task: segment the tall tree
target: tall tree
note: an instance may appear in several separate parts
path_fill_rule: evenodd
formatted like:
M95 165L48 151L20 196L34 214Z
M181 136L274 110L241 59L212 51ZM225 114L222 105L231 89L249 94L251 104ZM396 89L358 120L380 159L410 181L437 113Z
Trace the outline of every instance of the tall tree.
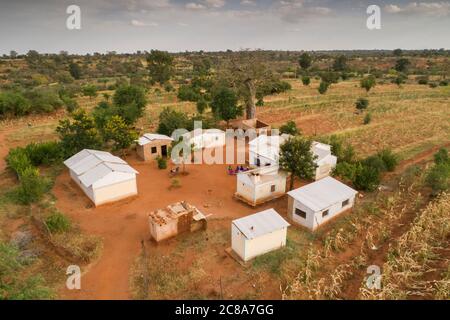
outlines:
M345 71L348 69L347 62L348 60L346 56L342 55L339 55L334 61L333 66L333 70L338 72Z
M78 64L73 62L69 64L69 71L71 75L74 79L80 79L81 75L81 70Z
M112 142L114 151L123 151L125 149L129 148L132 143L138 138L137 132L131 128L125 121L124 119L117 115L115 115L108 120L105 125L102 129L103 137L105 142Z
M221 87L214 95L211 104L211 108L216 117L221 119L227 121L234 119L239 116L242 115L243 111L241 107L237 106L238 99L234 91L225 87Z
M150 76L154 82L156 82L162 85L169 81L172 76L173 72L173 58L167 51L152 50L150 54L147 57L147 59Z
M292 190L294 186L294 178L305 179L312 179L314 175L317 166L314 161L315 157L311 150L312 142L309 140L300 136L293 137L280 146L280 156L279 163L281 168L291 174L290 185L290 190Z
M135 123L143 114L145 108L147 104L147 100L145 90L141 87L130 85L126 85L118 88L114 94L113 99L113 104L114 114L121 116L127 124L131 125Z
M300 65L302 69L307 70L311 67L312 63L312 59L311 55L306 52L302 53L299 59L299 65Z

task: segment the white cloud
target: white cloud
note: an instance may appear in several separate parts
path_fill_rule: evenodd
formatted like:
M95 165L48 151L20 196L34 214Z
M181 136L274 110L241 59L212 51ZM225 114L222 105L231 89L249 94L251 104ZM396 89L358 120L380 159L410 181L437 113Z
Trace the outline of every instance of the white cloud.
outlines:
M196 3L190 2L192 3L188 3L184 6L188 9L191 10L202 10L206 8L203 4Z
M151 22L147 23L143 21L134 19L132 20L131 21L131 25L135 26L136 27L157 27L158 25L159 24L155 22Z
M223 7L225 4L225 0L204 0L205 3L208 7L219 8Z
M239 3L243 6L256 6L257 4L255 0L243 0Z
M450 2L445 2L412 2L402 7L397 5L389 4L384 7L385 11L392 14L421 14L437 16L446 16L450 14Z
M309 6L305 4L311 1L297 0L279 0L278 3L278 12L282 20L292 23L297 23L302 20L306 18L314 18L331 15L332 11L330 8L326 7L314 6Z

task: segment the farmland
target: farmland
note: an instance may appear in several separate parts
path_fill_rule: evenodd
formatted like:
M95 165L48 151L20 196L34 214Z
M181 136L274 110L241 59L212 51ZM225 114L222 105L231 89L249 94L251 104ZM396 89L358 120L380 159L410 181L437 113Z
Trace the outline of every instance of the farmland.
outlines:
M123 158L141 173L138 178L139 197L95 208L76 186L63 166L43 166L40 173L53 179L50 190L39 203L24 205L13 202L9 191L17 186L17 178L7 166L5 159L10 149L36 142L58 140L56 129L60 121L70 116L68 111L61 109L50 113L3 119L0 124L0 240L7 241L17 231L29 231L35 236L31 246L36 260L19 275L25 278L31 274L41 274L53 298L86 299L372 299L424 298L448 299L448 228L449 214L447 193L436 198L426 182L426 172L433 164L433 155L441 147L450 147L450 86L417 85L413 74L400 86L383 79L369 93L360 87L360 78L352 78L333 83L326 94L318 94L319 79L313 78L310 85L305 87L299 79L283 78L292 88L284 92L265 96L263 106L256 107L257 117L277 128L290 120L294 121L304 136L319 140L336 135L352 146L359 160L385 149L391 149L400 159L395 171L382 174L381 188L371 192L362 192L353 209L313 233L297 226L289 227L286 248L256 258L244 268L228 256L224 250L230 246L230 225L232 220L267 208L275 208L283 217L287 216L286 195L255 210L234 199L235 177L226 175L226 165L187 165L187 174L179 177L179 187L172 190L168 170L159 170L154 162L146 164L138 160L134 148L128 149ZM211 215L207 231L184 235L157 245L149 239L147 216L149 212L181 200L187 200ZM193 117L197 111L195 102L179 101L176 90L168 91L155 83L146 90L147 103L142 115L133 126L142 133L157 131L160 113L167 107ZM56 210L68 216L75 227L67 234L47 237L33 220ZM62 254L51 247L69 241L82 268L83 290L76 292L65 289L65 267L74 261L73 256ZM386 271L386 285L380 293L367 290L364 284L368 265L377 265ZM103 86L94 98L77 94L73 97L81 108L92 111L97 104L105 100L104 94L112 96L115 89ZM355 101L365 96L371 103L363 113L355 110ZM413 253L418 247L425 256L425 260ZM364 125L364 118L370 112L371 122ZM177 66L185 64L185 59L177 57ZM427 220L427 215L437 216L434 222ZM87 256L83 256L83 249L90 250ZM392 62L386 58L379 65ZM93 83L97 78L82 80ZM297 186L303 185L306 181L298 181ZM20 63L15 68L25 68Z

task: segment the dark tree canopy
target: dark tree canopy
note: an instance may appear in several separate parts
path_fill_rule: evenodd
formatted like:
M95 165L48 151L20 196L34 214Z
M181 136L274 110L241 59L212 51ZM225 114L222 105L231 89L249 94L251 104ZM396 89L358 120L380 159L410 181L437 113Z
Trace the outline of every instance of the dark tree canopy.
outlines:
M127 124L134 124L138 118L142 116L147 103L147 100L145 90L141 87L131 85L127 85L118 88L115 93L113 97L113 103L115 111L114 114L121 116L125 120Z
M173 72L173 58L168 52L156 50L152 50L150 54L148 55L147 59L150 76L154 82L156 82L162 85L169 81L172 76Z
M238 99L234 91L231 89L224 87L222 87L215 92L211 103L211 107L214 114L217 118L227 121L234 119L243 114L243 109L237 105Z
M312 59L311 55L306 52L304 53L302 53L299 59L299 65L300 65L302 69L306 70L310 68L312 64Z

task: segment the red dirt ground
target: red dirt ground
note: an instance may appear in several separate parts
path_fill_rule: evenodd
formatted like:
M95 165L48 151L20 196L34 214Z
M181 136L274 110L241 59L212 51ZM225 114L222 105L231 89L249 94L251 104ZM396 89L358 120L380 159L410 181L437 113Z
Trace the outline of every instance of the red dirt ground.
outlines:
M273 202L254 209L232 198L236 187L236 178L227 174L226 169L227 165L192 165L185 167L189 175L176 177L181 181L181 188L169 190L170 182L168 170L158 170L155 162L147 163L142 162L132 156L126 159L139 172L138 181L139 196L134 198L103 206L94 209L88 199L70 178L67 170L57 178L53 192L58 199L56 206L63 212L70 216L86 233L101 236L104 242L104 247L100 259L86 270L82 277L82 290L77 292L61 289L60 297L64 299L127 299L131 298L129 290L129 273L131 265L140 252L142 239L149 249L150 259L152 250L156 250L155 244L151 242L148 228L147 215L150 211L165 207L172 203L185 200L194 205L206 214L213 214L211 227L215 228L219 227L230 228L231 220L275 206ZM222 266L214 270L214 276L236 272L238 264L227 256ZM157 246L158 253L165 249L169 252L175 245L177 241ZM218 248L222 254L225 248ZM189 261L189 256L184 258Z

